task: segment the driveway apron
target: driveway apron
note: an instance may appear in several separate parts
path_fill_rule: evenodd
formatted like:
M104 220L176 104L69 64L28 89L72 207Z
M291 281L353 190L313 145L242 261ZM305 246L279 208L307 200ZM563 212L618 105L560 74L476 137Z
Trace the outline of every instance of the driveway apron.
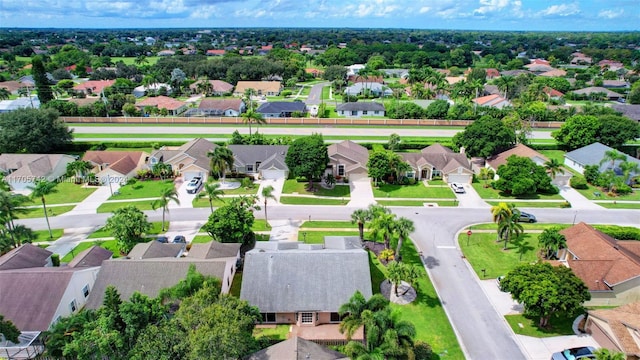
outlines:
M363 177L361 178L351 179L349 183L350 189L350 200L347 206L352 207L367 207L371 204L375 204L375 200L372 189L371 184L371 179L367 177Z

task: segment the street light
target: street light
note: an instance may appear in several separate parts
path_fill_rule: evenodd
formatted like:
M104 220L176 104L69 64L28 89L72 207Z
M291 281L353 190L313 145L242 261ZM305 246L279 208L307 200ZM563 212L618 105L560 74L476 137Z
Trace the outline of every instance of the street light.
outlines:
M107 174L107 180L109 187L111 196L113 196L113 192L109 174Z
M470 230L468 230L467 233L467 246L469 246L470 236L472 235L472 231Z

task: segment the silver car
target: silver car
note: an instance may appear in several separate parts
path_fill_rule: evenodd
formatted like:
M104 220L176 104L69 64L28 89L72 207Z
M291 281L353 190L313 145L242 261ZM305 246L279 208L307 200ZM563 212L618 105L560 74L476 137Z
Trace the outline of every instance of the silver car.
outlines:
M195 194L199 189L202 184L202 178L200 177L193 177L189 182L186 187L186 189L187 193L191 194Z
M566 349L560 352L553 353L551 359L552 360L568 360L591 359L596 359L596 355L594 353L596 349L590 346L586 346L588 347L583 347Z

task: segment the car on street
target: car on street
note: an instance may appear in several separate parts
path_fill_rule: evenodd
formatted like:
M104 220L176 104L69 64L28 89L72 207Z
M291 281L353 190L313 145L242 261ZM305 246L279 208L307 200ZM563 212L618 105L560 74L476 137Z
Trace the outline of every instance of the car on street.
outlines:
M195 194L200 188L202 184L202 178L200 177L193 177L188 183L186 187L186 189L187 193L191 194Z
M456 183L452 183L451 186L454 192L460 194L464 194L465 192L465 191L464 187L460 184Z
M168 243L168 239L169 240L167 236L158 236L156 237L156 241L157 241L161 243Z
M595 348L590 346L581 347L566 349L562 351L558 352L552 354L551 360L569 360L592 359L596 359Z
M532 214L524 212L521 212L518 221L520 222L524 222L533 223L537 222L537 221L536 217Z
M173 240L173 243L186 243L186 239L185 236L181 235L176 235Z

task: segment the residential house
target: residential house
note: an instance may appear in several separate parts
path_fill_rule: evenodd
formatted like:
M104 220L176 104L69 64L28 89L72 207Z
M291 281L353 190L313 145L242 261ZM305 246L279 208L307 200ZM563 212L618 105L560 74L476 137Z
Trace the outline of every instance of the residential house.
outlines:
M591 295L591 300L585 303L585 306L616 306L640 301L640 242L628 240L624 241L615 239L582 222L559 232L566 237L566 249L562 249L558 254L560 263L572 269L575 275L585 283Z
M500 109L513 106L511 102L507 99L498 94L489 95L480 97L471 100L475 103L480 106L491 107Z
M368 176L368 171L367 166L369 155L368 149L361 145L349 140L345 140L341 142L330 144L327 149L329 158L329 163L326 170L331 173L336 178L347 177L351 179L366 177Z
M304 116L307 112L306 104L300 101L288 102L276 101L278 102L266 102L261 104L256 110L256 112L261 113L263 117L268 118L285 118L292 117L294 113L299 113L299 116Z
M172 91L172 87L168 84L164 83L152 83L154 84L142 85L137 87L133 90L132 94L137 98L142 97L150 93L158 93L163 87L166 91L166 95L170 95Z
M363 94L370 94L378 97L393 96L393 91L387 86L377 82L358 82L350 86L345 89L345 93L351 96L355 96Z
M625 354L627 360L636 360L640 359L640 339L637 335L640 331L640 302L634 302L611 309L596 309L588 310L588 315L585 326L586 332L591 335L601 347L606 348L615 352L621 352Z
M158 96L156 97L147 97L146 99L136 102L135 107L144 114L148 113L147 112L147 107L153 107L159 110L166 109L171 116L176 116L182 113L187 110L187 103L170 97L164 96Z
M178 147L171 147L165 146L153 152L149 158L148 166L151 168L157 163L162 162L171 165L172 170L183 177L183 181L187 182L196 177L201 177L205 183L211 170L210 165L210 160L207 154L212 151L218 146L203 138L196 138Z
M587 56L586 55L582 53L577 52L572 54L572 59L570 60L570 64L573 65L591 65L592 63L592 58Z
M517 144L516 146L510 149L493 156L487 159L485 163L486 167L496 172L498 168L502 165L506 165L508 158L513 155L529 158L538 165L543 166L548 159L543 155L529 147L523 144Z
M36 181L41 179L54 181L66 174L66 170L67 164L76 160L74 156L59 154L0 154L0 173L5 174L4 180L8 183L12 190L17 191L25 190L34 185Z
M602 87L606 88L610 88L625 89L630 87L630 86L629 82L622 80L603 80L602 83Z
M38 96L30 96L28 97L20 97L16 99L10 100L0 100L0 113L4 113L14 111L18 109L30 108L34 108L36 109L40 108L40 102Z
M534 73L539 74L551 71L555 70L554 69L553 67L547 64L539 63L533 63L523 66L528 70Z
M348 76L347 77L347 82L352 83L377 83L382 84L384 83L384 79L382 75L377 76L371 75L350 75Z
M88 161L93 167L92 172L96 174L96 178L103 184L114 183L123 183L136 175L138 171L143 169L148 158L149 154L141 151L90 151L85 152L82 161Z
M165 56L171 56L175 55L175 51L173 50L162 50L158 52L157 55L158 56L164 57Z
M246 90L251 89L253 95L262 96L278 96L282 89L282 85L280 81L238 81L235 88L233 95L236 96L244 96Z
M24 83L19 81L15 81L11 80L13 81L8 81L0 82L0 89L4 88L12 94L17 95L20 91L20 89L28 90L26 88L34 86L29 83Z
M210 49L206 51L206 56L221 56L225 55L226 51L227 50L221 49Z
M574 90L573 93L579 95L583 95L587 97L595 96L597 94L604 94L604 100L612 100L614 101L625 97L623 95L603 87L588 87L582 89Z
M91 267L100 266L104 260L111 259L113 254L112 252L102 247L94 245L94 246L84 250L74 257L72 261L67 264L68 267L74 268Z
M619 167L621 160L616 160L612 166L610 161L601 162L605 157L605 152L614 150L614 149L598 142L597 142L572 151L565 154L564 164L583 175L586 165L598 165L600 170L602 172L611 169L617 174L621 176L622 172ZM640 166L640 160L627 155L627 161L636 163ZM632 175L636 175L634 172Z
M363 64L352 64L354 65L347 66L347 76L356 75L358 74L360 70L364 69L366 66Z
M340 104L336 107L336 111L339 115L344 116L351 117L374 116L385 116L385 108L383 104L375 102L350 102Z
M305 72L306 74L310 74L315 78L321 77L324 73L324 71L319 69L313 68L305 68Z
M51 256L53 253L47 250L31 244L25 244L11 250L0 257L0 271L7 270L22 269L36 267L51 267L52 263Z
M234 86L222 80L198 80L189 86L191 93L195 94L199 92L200 84L208 82L210 89L206 91L206 93L215 96L223 96L232 92Z
M511 76L516 77L523 74L533 74L533 72L527 70L517 69L515 70L506 70L501 72L501 76Z
M486 79L488 80L500 77L500 73L497 69L493 68L490 68L486 69Z
M543 91L548 97L550 99L558 100L564 97L564 93L549 87L545 87L544 86Z
M464 153L457 153L449 148L436 143L427 147L416 153L400 153L401 157L410 165L411 169L404 176L418 180L430 180L434 178L441 178L448 183L471 183L473 178L473 172L469 161Z
M211 276L221 280L222 288L221 293L227 294L232 284L235 263L230 270L226 261L193 259L184 257L178 258L167 258L133 259L120 258L104 261L98 274L94 286L94 291L90 294L86 305L87 309L97 309L102 305L106 288L111 285L116 288L124 300L128 300L135 291L153 298L157 297L162 289L174 286L186 277L189 268L192 264L198 272L206 276Z
M216 99L206 98L201 101L197 109L191 109L184 115L193 116L226 116L239 117L246 109L246 105L242 99Z
M606 70L615 71L620 69L624 69L624 64L621 62L613 60L605 59L600 61L599 60L598 65L602 70Z
M245 255L243 275L240 298L259 308L262 315L263 324L293 324L291 336L299 336L308 340L319 340L344 341L345 337L336 330L341 320L338 312L341 305L349 301L356 291L361 292L367 300L372 296L370 270L367 252L363 249L357 237L325 237L324 244L306 244L295 242L258 242L253 250L248 251ZM363 340L362 328L352 338L356 340ZM313 327L319 327L320 332L315 332Z
M241 248L241 244L237 243L222 243L215 241L211 241L206 243L192 243L191 247L187 254L187 258L194 259L198 259L215 261L223 263L226 270L221 280L226 282L223 286L224 289L230 289L236 269L241 262L241 256L240 252Z
M287 145L227 145L234 155L234 164L232 172L248 175L258 178L265 179L287 179L289 175L289 169L285 161L286 156L289 146Z
M112 86L115 82L115 80L91 80L78 84L73 87L73 90L84 93L87 95L97 95L101 94L106 87Z
M326 360L348 360L349 358L344 355L325 346L320 345L314 342L296 336L280 342L254 353L243 358L243 360L299 360L303 359Z
M178 258L182 256L186 249L186 244L182 243L164 243L157 241L148 241L150 242L136 244L126 257L128 258L137 260L142 259L171 258Z
M614 110L619 112L623 115L633 120L640 121L640 105L622 104L613 104L612 107Z
M555 69L545 72L539 74L539 76L548 77L565 77L567 73L565 70L559 69Z

